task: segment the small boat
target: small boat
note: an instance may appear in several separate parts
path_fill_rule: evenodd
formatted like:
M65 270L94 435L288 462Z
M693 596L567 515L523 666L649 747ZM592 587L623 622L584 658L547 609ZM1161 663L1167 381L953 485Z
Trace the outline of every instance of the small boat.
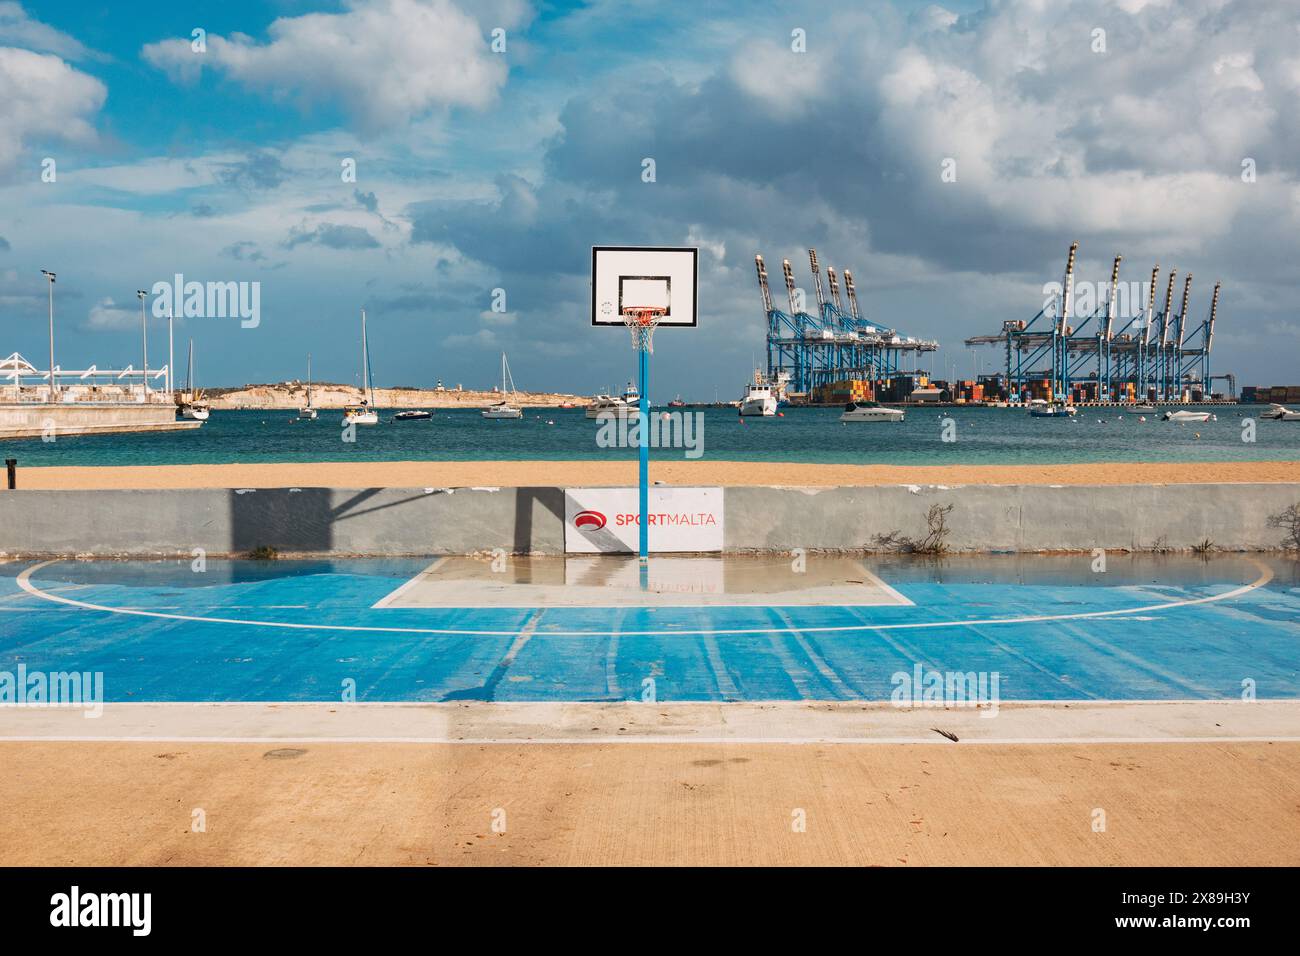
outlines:
M622 400L630 406L639 407L640 397L640 393L636 384L629 381L624 390L622 396Z
M362 393L364 397L359 404L345 406L342 425L377 425L380 419L374 408L373 386L371 381L366 324L366 314L364 308L361 313L362 341Z
M592 403L587 406L586 417L592 419L603 417L626 417L638 414L638 404L630 404L621 398L605 393L601 393L594 398Z
M768 417L775 416L777 409L778 402L773 390L772 384L765 379L760 371L756 370L753 383L747 386L745 394L740 403L740 416Z
M1072 417L1077 414L1077 408L1061 403L1049 403L1041 399L1036 399L1030 402L1029 415L1033 417Z
M311 379L311 356L308 352L307 361L306 402L305 406L299 409L297 418L300 420L316 420L319 414L312 404Z
M1261 413L1260 417L1264 419L1287 421L1300 421L1300 411L1291 410L1279 404L1271 403L1269 411Z
M522 409L504 400L481 410L482 417L490 419L521 419L523 416ZM512 378L509 371L506 355L503 351L502 356L502 377L501 394L508 394L517 401L517 395Z
M393 419L397 421L422 420L428 420L432 418L432 411L424 410L406 410L394 414Z
M182 419L198 421L208 421L210 414L210 406L201 400L201 394L195 394L192 387L194 366L193 355L193 343L192 338L189 343L189 353L185 395L189 397L179 405Z
M377 412L366 404L362 404L345 406L342 422L345 425L349 424L356 425L376 425L380 422Z
M904 410L885 406L873 401L856 401L847 403L840 417L840 422L869 422L888 421L903 422L905 415Z
M1181 423L1198 423L1217 420L1216 416L1209 412L1181 409L1164 412L1163 420Z
M685 407L686 403L678 396L667 403L669 408L678 408Z
M1155 406L1148 404L1136 404L1129 406L1125 406L1125 410L1135 413L1144 414L1154 414L1157 410Z

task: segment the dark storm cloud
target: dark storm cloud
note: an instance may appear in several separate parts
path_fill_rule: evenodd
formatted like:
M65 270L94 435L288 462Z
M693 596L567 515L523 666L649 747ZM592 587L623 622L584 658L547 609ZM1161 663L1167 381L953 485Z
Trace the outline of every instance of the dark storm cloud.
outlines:
M232 244L223 248L220 253L221 255L235 260L253 262L263 261L267 258L258 248L257 243L249 240L244 240Z
M224 164L217 174L219 180L227 185L246 190L262 190L274 188L282 183L289 174L277 156L260 150L241 162Z
M379 248L380 244L364 228L351 225L331 223L323 223L312 229L295 228L283 244L288 249L304 244L315 244L338 250L353 250Z

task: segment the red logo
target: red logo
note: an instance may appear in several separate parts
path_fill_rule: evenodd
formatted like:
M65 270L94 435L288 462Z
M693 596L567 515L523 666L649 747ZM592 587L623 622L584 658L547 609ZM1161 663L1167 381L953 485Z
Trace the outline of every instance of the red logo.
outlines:
M577 513L574 517L573 522L576 529L581 529L589 526L594 530L599 530L605 527L606 523L606 518L604 514L593 510L584 510Z

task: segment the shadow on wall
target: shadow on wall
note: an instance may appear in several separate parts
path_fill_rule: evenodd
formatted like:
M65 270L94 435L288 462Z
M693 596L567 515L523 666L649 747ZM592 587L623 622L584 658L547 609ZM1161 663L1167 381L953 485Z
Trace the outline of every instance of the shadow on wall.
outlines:
M283 552L374 554L419 554L464 553L500 548L517 553L558 553L563 551L564 491L554 488L476 489L301 489L231 490L228 495L230 522L230 553L242 554L265 548Z
M280 551L324 552L333 551L335 515L331 489L309 488L305 489L259 489L231 490L229 494L231 553L241 553L267 547Z

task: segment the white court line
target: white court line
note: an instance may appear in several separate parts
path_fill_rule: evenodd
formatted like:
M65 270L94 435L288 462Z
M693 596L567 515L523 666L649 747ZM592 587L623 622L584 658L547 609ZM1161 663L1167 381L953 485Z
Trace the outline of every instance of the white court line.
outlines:
M381 609L389 606L404 593L417 585L424 578L432 574L436 569L449 560L449 556L443 556L438 558L424 569L393 591L383 597L373 605L371 609Z
M603 636L653 636L754 635L797 632L806 633L851 632L986 626L1116 617L1203 604L1235 598L1264 586L1273 578L1273 571L1255 559L1248 558L1261 572L1255 582L1215 595L1126 609L976 620L830 626L810 626L795 628L756 628L681 630L676 629L629 631L588 630L542 631L541 636L572 637ZM396 633L459 636L516 636L521 630L485 630L458 628L421 628L280 622L175 614L100 605L55 595L40 589L29 580L33 573L63 560L54 559L28 567L17 576L16 583L26 592L42 599L88 610L198 623L214 623L313 631L325 630L370 633Z
M685 702L636 703L358 702L341 707L333 702L128 702L107 704L101 718L89 723L76 711L22 708L0 718L0 743L241 744L253 745L337 743L498 746L505 747L663 744L688 746L984 744L1006 746L1186 743L1212 745L1273 742L1300 743L1300 699L1271 699L1247 703L1237 700L1157 700L1088 702L1005 702L994 719L979 709L944 710L828 701L751 703ZM957 742L938 735L937 726L959 735Z
M488 746L559 746L649 744L690 745L861 745L925 745L948 746L995 745L1187 744L1300 742L1300 736L1257 736L1073 737L964 738L955 742L937 735L892 737L827 737L814 735L795 737L703 737L688 735L669 736L648 734L595 737L529 738L496 737L474 738L368 736L354 737L318 737L254 736L217 737L151 735L141 736L100 736L78 735L50 736L0 736L0 743L51 742L80 743L326 744L434 744Z
M878 588L893 598L899 606L915 606L913 602L887 583L872 571L862 562L857 562L858 567L865 576Z

